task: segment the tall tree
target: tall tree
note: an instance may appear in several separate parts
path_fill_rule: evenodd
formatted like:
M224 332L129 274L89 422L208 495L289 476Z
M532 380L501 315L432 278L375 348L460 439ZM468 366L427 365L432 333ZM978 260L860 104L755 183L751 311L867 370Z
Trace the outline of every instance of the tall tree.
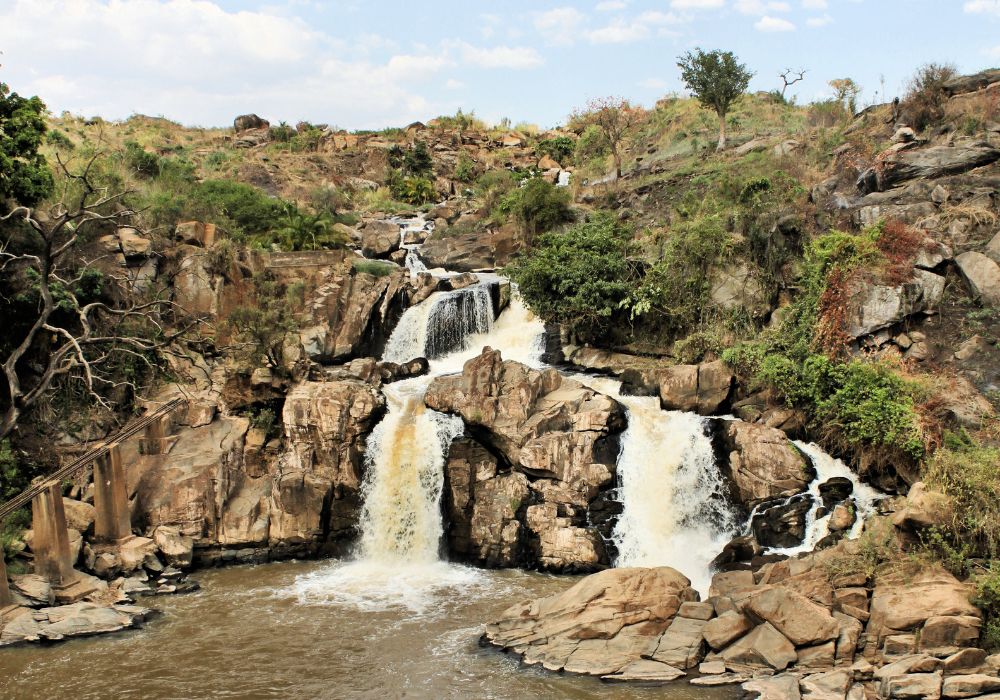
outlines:
M16 205L33 206L50 194L53 189L53 178L44 158L38 151L46 130L45 115L46 107L38 97L25 98L10 91L8 85L0 82L0 214L6 209L5 200L12 200Z
M738 61L732 52L725 52L717 50L705 52L698 48L679 57L677 65L681 68L683 80L686 86L704 107L713 109L719 117L720 124L717 151L724 150L726 143L726 116L732 103L746 91L750 80L754 74Z
M644 112L641 107L632 105L627 99L612 97L594 99L583 109L571 115L571 120L581 125L594 125L600 130L607 142L614 161L616 178L622 178L622 150L627 140L643 118Z

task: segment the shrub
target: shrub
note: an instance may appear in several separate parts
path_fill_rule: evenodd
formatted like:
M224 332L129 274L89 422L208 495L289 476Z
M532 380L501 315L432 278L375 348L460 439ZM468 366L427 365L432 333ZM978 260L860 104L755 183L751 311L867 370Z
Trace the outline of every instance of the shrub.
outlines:
M582 133L575 146L574 161L580 165L599 160L603 161L611 152L610 144L607 138L597 125L588 125Z
M397 267L389 263L372 260L355 260L352 265L356 273L371 275L375 277L384 277L390 275Z
M282 143L289 143L297 131L286 122L282 121L276 126L270 128L270 136L275 142Z
M263 273L254 277L245 304L235 308L226 319L226 326L239 343L237 352L254 367L263 363L275 370L281 369L284 343L288 334L296 330L297 325L292 315L285 288L270 273Z
M537 149L539 153L549 156L564 166L572 163L572 158L576 145L570 137L560 136L552 139L547 139L540 142Z
M468 183L472 182L475 176L475 162L464 150L459 156L454 173L454 178L461 182Z
M149 179L159 176L161 167L160 164L160 158L156 155L148 152L140 145L136 142L132 141L127 141L124 146L123 159L127 167L138 176Z
M58 149L71 150L75 149L75 144L69 139L63 131L56 129L51 129L46 134L46 142Z
M422 141L417 141L412 148L406 151L403 157L402 167L405 173L412 176L422 176L430 174L433 169L433 163L431 155L426 144Z
M503 217L511 217L519 223L529 243L535 235L549 231L559 225L574 220L570 206L571 196L566 188L560 188L545 180L538 178L532 178L525 185L510 192L500 200L496 211Z
M597 215L591 221L577 224L562 232L542 235L531 249L521 254L504 270L519 286L520 293L530 308L544 320L563 323L587 337L594 337L607 329L614 314L635 283L637 272L629 258L633 248L631 231L607 215Z
M980 639L981 646L988 652L992 653L1000 651L1000 565L996 562L991 562L989 567L975 578L976 592L972 599L973 603L982 609L984 616L984 622Z
M946 82L957 75L957 70L953 64L928 63L920 67L911 79L902 102L904 112L916 130L921 131L942 119L945 114L945 107L949 97L944 88Z
M1000 458L1000 448L981 445L966 433L946 433L942 447L935 452L926 466L923 478L928 485L950 497L954 505L955 520L952 526L958 536L975 545L977 552L993 558L1000 556Z
M392 195L399 200L414 205L419 205L434 201L436 194L433 182L426 177L407 176L394 179L391 183Z

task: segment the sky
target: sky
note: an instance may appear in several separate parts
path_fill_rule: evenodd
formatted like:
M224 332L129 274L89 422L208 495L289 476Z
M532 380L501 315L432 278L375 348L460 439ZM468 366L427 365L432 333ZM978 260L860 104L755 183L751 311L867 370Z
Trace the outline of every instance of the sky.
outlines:
M226 126L239 114L253 112L274 122L306 120L349 129L396 127L462 109L495 124L504 117L552 128L592 98L613 95L649 106L665 94L683 92L676 56L694 48L731 50L755 73L750 90L771 90L782 86L778 74L787 68L807 70L805 79L789 90L803 103L829 96L828 80L850 76L863 87L863 102L885 101L901 93L917 66L929 62L950 62L966 73L1000 65L1000 0L605 0L573 1L285 0L240 3L229 0L0 0L0 80L21 94L41 96L52 112L121 119L137 113L166 117L188 125Z

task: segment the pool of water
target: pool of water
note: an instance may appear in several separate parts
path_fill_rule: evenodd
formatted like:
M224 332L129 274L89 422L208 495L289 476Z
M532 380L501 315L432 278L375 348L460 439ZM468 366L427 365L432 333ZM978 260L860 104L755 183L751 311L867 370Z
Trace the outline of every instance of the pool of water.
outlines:
M330 561L309 561L238 567L198 572L201 592L144 600L162 613L139 630L45 646L28 646L0 649L0 698L111 698L176 699L205 698L458 698L521 699L525 698L722 700L739 697L737 688L699 689L683 683L654 687L628 686L522 666L515 658L477 644L484 624L514 602L564 590L574 579L515 571L485 571L441 563L425 565L419 570Z

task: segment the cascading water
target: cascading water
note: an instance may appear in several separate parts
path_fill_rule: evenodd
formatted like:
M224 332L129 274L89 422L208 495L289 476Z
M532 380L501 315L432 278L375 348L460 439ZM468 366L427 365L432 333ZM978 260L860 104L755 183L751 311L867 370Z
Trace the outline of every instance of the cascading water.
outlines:
M360 553L361 559L393 562L402 561L428 563L438 560L438 548L442 533L440 510L445 455L452 440L462 434L464 426L460 417L442 414L426 408L422 402L427 381L399 382L384 389L389 411L370 436L362 494L364 502L361 518L362 526Z
M474 336L488 334L493 325L494 319L491 287L490 283L480 283L467 288L450 292L436 292L423 302L406 310L388 341L383 356L383 360L400 363L419 357L435 359L457 350L465 349Z
M793 443L808 457L817 473L806 492L812 500L805 519L805 536L800 544L793 547L767 549L768 554L780 554L792 556L802 553L813 551L818 543L829 534L829 524L832 511L819 518L819 510L823 504L820 488L822 484L836 477L848 479L853 487L850 497L856 510L856 518L852 528L844 534L849 539L854 539L860 534L866 519L874 513L876 503L885 497L882 493L863 483L847 465L825 452L815 444L798 441ZM748 528L756 513L756 509L748 519ZM801 494L790 498L802 498Z
M672 566L691 578L693 587L706 594L711 578L710 563L732 536L736 526L735 513L725 495L726 488L715 458L705 419L693 413L662 410L657 397L622 396L618 380L578 376L583 383L613 397L625 406L628 414L628 426L622 437L617 469L619 484L618 499L624 508L611 535L619 553L615 566Z

